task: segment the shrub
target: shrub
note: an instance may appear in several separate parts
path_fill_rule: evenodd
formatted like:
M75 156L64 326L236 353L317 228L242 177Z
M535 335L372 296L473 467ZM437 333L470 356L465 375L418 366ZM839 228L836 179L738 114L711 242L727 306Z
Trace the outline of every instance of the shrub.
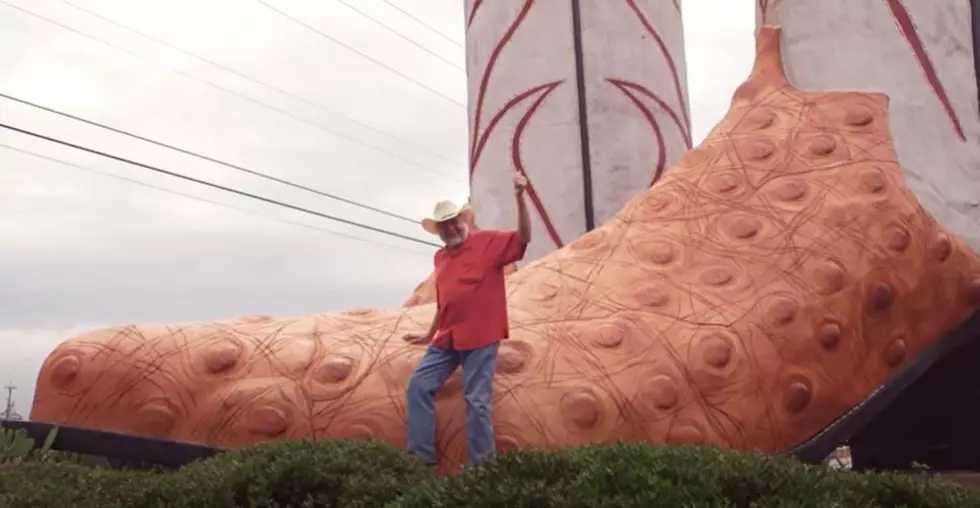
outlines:
M28 463L0 469L0 504L3 508L84 507L116 508L345 507L426 508L475 507L541 508L550 507L590 508L669 507L813 507L828 508L913 507L952 508L980 506L980 496L929 474L867 474L837 471L823 466L808 466L786 458L730 452L710 447L653 446L642 444L591 445L551 452L524 450L495 457L479 468L469 468L455 477L436 478L421 463L393 447L375 440L335 440L318 442L302 441L270 443L213 457L173 472L120 471L65 463Z
M377 507L397 498L419 483L431 478L431 472L419 461L380 441L357 439L321 441L290 441L264 444L228 453L187 466L174 475L158 475L157 487L148 494L146 506L161 506L186 508L263 507Z
M466 470L460 475L422 486L389 505L394 508L505 506L509 508L557 506L573 508L596 507L620 508L662 506L693 507L901 507L980 507L980 497L949 482L925 475L869 474L836 471L823 466L807 466L791 459L731 452L709 447L652 446L643 444L616 443L611 445L589 445L556 452L520 451L495 457L479 468Z
M0 470L0 506L5 508L76 507L138 508L315 507L378 507L397 498L416 485L433 478L432 472L420 462L395 448L374 440L333 440L320 442L300 441L269 443L227 453L189 465L177 471L160 473L92 468L74 464L26 464Z
M75 463L65 462L25 462L19 465L0 469L0 507L7 508L77 507L126 508L139 505L142 501L141 493L147 474L95 468Z

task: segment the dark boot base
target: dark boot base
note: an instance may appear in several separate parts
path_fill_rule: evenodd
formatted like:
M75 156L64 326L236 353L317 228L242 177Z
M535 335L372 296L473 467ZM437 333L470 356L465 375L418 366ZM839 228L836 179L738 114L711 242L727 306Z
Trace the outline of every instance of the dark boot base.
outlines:
M840 445L850 444L855 469L890 465L892 469L906 469L915 461L931 465L928 461L957 463L956 469L980 469L980 435L962 430L980 427L980 384L980 312L976 312L959 327L946 335L865 400L812 438L786 452L804 462L819 463ZM960 459L952 460L949 452L956 445L966 445ZM947 457L943 459L936 455L936 450L943 450ZM949 442L953 436L960 436L958 443Z

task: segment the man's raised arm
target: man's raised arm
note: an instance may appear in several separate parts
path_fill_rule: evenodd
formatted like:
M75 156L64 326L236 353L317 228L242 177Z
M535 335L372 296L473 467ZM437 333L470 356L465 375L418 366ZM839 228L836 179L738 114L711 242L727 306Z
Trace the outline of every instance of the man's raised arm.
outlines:
M527 179L519 172L515 176L515 194L517 203L518 219L518 224L517 229L518 235L522 243L526 245L530 243L532 236L530 223L526 204L523 198L527 183Z

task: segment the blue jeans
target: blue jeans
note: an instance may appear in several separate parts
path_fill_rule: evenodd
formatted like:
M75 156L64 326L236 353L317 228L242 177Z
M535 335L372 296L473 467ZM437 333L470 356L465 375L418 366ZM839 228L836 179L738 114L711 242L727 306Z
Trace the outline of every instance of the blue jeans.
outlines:
M494 453L495 449L491 411L491 394L499 343L494 343L477 349L469 350L456 350L430 346L409 380L407 392L407 408L408 420L407 451L429 465L436 463L434 394L461 364L463 371L463 390L466 413L466 437L470 463L478 464Z

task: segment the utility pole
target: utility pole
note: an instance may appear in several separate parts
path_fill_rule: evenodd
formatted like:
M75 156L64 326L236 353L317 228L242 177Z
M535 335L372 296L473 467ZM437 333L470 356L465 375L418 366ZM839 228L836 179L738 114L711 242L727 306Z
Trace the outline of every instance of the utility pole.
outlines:
M2 419L9 420L22 420L21 416L14 411L14 403L12 395L13 391L17 388L16 385L8 384L3 387L7 392L7 396L5 409L1 415Z

